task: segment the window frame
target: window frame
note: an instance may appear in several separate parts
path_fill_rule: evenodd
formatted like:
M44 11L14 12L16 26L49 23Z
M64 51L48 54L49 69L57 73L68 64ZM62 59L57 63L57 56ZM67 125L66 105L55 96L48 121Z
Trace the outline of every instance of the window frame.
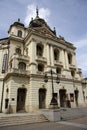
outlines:
M18 30L17 35L18 37L22 38L22 31L20 30Z
M59 61L60 53L59 49L56 49L55 47L54 52L54 59L55 61Z
M44 65L40 63L38 65L38 71L40 72L44 72Z
M22 71L26 70L26 63L24 62L19 62L18 67L19 70L24 70Z
M42 44L38 43L36 47L36 52L37 56L42 57L43 56L43 52L44 46Z

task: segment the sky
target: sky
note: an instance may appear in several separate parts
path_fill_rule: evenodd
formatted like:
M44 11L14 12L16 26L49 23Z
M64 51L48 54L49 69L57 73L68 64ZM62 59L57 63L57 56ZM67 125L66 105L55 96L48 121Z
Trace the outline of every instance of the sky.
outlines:
M52 30L55 26L57 35L58 36L60 35L64 37L66 41L73 43L76 48L77 48L76 51L77 67L82 69L83 75L85 77L87 77L87 49L86 51L87 47L87 0L0 0L0 39L3 38L8 37L8 31L11 24L12 24L20 18L20 21L25 24L25 28L26 26L27 28L32 17L35 18L36 14L36 9L38 6L39 12L39 17L43 18L47 23L50 27Z

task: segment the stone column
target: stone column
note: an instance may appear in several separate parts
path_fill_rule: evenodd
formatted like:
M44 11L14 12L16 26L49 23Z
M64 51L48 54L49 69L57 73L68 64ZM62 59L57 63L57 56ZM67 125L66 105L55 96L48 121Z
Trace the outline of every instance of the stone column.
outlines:
M36 73L36 60L35 62L36 54L36 50L35 39L32 39L30 45L29 51L30 55L30 66L29 64L30 69L30 73Z
M74 52L73 57L73 66L74 64L77 68L76 56Z
M65 61L64 54L64 50L61 50L60 55L60 60L63 64L64 70L65 68Z
M35 46L35 40L33 38L30 44L30 62L33 63L35 62L35 55L36 51Z
M49 67L50 63L50 53L49 44L47 44L47 64Z
M65 52L65 65L66 69L69 69L68 57L66 50Z
M51 62L51 66L54 66L54 55L53 50L53 46L50 46L50 52Z

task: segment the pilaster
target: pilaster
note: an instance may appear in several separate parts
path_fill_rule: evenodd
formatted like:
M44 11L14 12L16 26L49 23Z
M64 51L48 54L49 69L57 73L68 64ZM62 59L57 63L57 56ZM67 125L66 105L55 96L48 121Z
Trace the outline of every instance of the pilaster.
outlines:
M50 63L50 51L49 44L47 44L47 64L49 67Z
M63 64L63 68L65 69L65 61L64 54L64 50L61 50L60 57L60 59Z
M69 66L67 53L65 50L65 68L68 69L69 69Z
M36 44L35 43L36 41L33 37L30 43L29 50L29 52L30 56L29 54L30 58L30 64L29 65L31 74L32 73L36 73L36 60L35 62L36 54Z
M51 62L51 66L54 66L54 57L53 50L53 46L50 46L50 50Z
M35 46L35 39L32 39L30 45L30 63L34 63L35 61L35 55L36 51Z

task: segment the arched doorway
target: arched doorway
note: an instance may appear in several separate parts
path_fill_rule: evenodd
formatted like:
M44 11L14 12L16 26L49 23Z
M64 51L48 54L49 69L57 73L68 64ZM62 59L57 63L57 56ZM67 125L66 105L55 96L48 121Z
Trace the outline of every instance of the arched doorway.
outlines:
M26 93L26 89L24 88L19 88L17 94L17 111L25 111L25 105Z
M46 89L41 89L43 88L39 89L39 109L43 109L47 106L45 106L46 94Z
M61 89L59 90L60 102L60 107L66 107L66 90L65 89Z
M76 106L78 106L78 99L79 91L78 90L74 90L75 98Z

